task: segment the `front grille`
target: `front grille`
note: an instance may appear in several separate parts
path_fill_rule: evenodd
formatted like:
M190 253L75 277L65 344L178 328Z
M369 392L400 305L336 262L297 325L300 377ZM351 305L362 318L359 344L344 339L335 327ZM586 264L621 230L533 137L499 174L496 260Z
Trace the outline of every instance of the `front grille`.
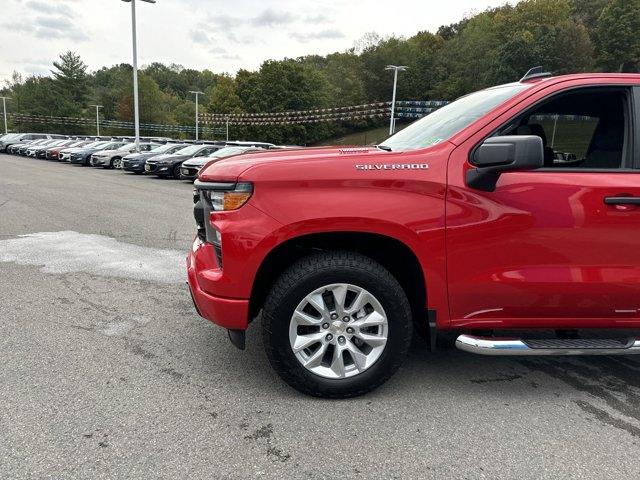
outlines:
M223 265L221 244L217 241L215 241L214 228L210 223L207 223L211 210L211 208L198 190L194 189L193 195L194 207L194 216L197 226L197 235L202 241L213 245L216 258L219 268L222 269Z
M194 168L182 167L181 170L181 174L186 176L193 177L197 176L198 174L198 169Z

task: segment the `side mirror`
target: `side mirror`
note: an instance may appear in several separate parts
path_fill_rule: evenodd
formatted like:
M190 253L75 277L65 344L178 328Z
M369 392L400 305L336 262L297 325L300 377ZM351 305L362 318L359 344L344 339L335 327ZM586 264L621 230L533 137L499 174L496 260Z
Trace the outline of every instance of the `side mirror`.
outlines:
M491 192L495 190L497 182L501 174L506 172L535 170L544 166L544 152L542 139L537 136L523 135L521 136L505 136L493 137L486 140L473 152L470 161L476 167L467 171L466 182L469 187L479 190Z

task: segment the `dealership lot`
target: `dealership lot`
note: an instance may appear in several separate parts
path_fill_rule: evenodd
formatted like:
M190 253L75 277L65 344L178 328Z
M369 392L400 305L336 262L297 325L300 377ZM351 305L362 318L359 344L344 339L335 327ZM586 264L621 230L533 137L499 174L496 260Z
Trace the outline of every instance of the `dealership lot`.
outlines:
M284 478L494 478L507 472L517 478L639 478L637 458L640 439L640 360L631 357L519 359L475 357L452 349L429 355L423 342L415 341L406 365L391 381L367 396L345 401L328 401L306 397L285 386L267 364L257 327L249 329L247 350L241 353L230 344L224 332L197 316L182 278L185 254L194 232L192 186L186 183L0 154L0 356L0 478Z

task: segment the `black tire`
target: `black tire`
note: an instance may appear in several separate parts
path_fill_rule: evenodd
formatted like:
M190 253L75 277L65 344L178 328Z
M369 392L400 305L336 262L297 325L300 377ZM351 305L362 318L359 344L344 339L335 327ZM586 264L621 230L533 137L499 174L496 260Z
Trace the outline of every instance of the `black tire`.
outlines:
M174 166L172 170L172 177L175 179L180 180L181 178L181 172L180 174L181 165L179 164L175 166Z
M262 323L263 341L268 359L274 369L283 380L298 391L314 396L329 398L347 398L362 395L376 388L385 382L394 374L404 361L412 339L413 327L410 305L404 290L390 272L373 259L354 252L330 251L315 253L303 258L286 270L276 281L267 297L263 308ZM308 370L297 360L289 343L289 325L292 314L304 297L315 290L331 283L348 283L365 289L375 296L384 309L388 322L388 333L386 346L378 360L363 372L347 378L335 379L322 377Z

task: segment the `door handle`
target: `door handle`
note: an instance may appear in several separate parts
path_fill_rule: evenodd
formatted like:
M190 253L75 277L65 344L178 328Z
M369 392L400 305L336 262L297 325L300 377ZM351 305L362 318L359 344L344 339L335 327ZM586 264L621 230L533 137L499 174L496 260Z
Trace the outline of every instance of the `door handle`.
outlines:
M604 197L604 203L608 205L640 205L640 197L623 197Z

